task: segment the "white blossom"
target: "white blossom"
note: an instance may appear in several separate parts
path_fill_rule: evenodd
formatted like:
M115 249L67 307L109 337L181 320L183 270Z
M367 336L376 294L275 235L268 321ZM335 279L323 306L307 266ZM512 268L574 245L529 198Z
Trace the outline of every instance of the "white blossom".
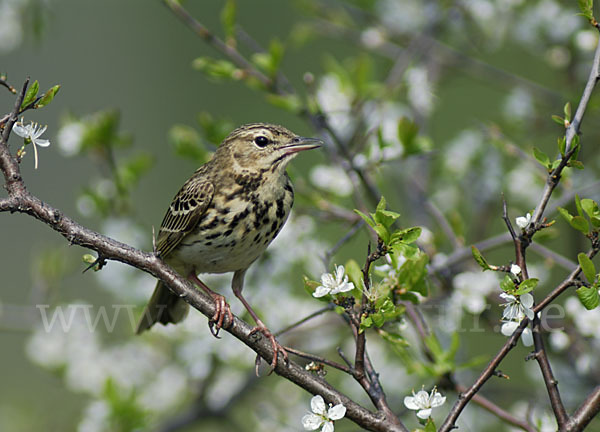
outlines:
M412 393L414 396L408 396L404 398L404 404L409 409L417 411L416 416L422 419L428 419L432 413L432 409L440 406L444 404L446 397L440 394L435 387L434 387L429 395L424 389L415 394L414 389Z
M514 332L519 326L519 322L515 321L505 321L501 328L501 333L505 336L511 336ZM523 331L521 335L521 340L525 346L533 346L533 336L530 328L526 327Z
M345 273L345 270L343 266L336 266L335 275L331 273L324 273L321 277L321 285L318 286L313 294L314 297L318 298L329 294L332 295L353 290L354 288L354 284L348 281L348 277Z
M517 217L515 221L516 221L517 226L522 229L526 229L529 224L530 224L531 220L531 214L527 212L526 216L522 217L524 216Z
M346 407L341 403L334 406L330 403L328 409L322 396L316 395L311 400L311 407L312 413L306 414L302 419L302 424L305 430L316 430L322 427L321 432L334 432L334 421L338 420L344 417L346 412Z
M521 269L520 266L516 265L517 264L512 264L510 268L510 272L514 275L517 276L521 273Z
M533 296L529 293L518 296L511 295L506 293L501 293L499 296L508 302L501 305L505 308L503 314L503 319L511 321L515 320L519 323L525 316L532 321L534 317L534 312L532 309L534 302Z
M19 136L23 137L28 144L30 141L33 146L34 152L35 170L38 166L38 159L37 146L43 147L47 147L50 145L50 141L45 139L40 139L40 136L47 130L47 126L41 127L38 123L32 122L26 125L24 124L24 120L22 117L21 121L16 123L13 128L13 132Z

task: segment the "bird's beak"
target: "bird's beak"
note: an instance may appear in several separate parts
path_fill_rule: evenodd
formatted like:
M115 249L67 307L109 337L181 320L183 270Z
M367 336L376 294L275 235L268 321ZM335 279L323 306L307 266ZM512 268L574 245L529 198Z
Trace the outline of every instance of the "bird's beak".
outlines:
M284 147L286 154L291 154L306 150L317 148L324 144L322 140L315 138L301 137L297 137L292 140L291 144Z

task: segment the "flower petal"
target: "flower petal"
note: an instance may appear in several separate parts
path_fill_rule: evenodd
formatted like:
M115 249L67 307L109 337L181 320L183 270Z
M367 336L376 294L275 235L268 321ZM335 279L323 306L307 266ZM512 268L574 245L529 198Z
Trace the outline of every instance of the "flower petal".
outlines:
M354 284L351 282L347 282L340 286L339 285L338 291L341 292L346 292L350 291L354 289Z
M329 422L325 422L322 429L322 432L334 432L334 425L332 421L327 421Z
M322 396L318 395L315 395L311 400L311 410L316 414L325 415L327 411L326 405Z
M342 283L344 276L345 271L344 267L340 265L336 267L336 273L335 277L337 284Z
M19 136L23 137L24 138L28 137L29 135L27 128L20 123L15 123L12 130L15 133Z
M519 325L519 323L513 321L509 321L504 323L501 328L501 333L505 336L511 336Z
M444 404L446 400L446 397L441 395L441 394L436 391L430 401L430 404L432 408L438 407Z
M315 430L319 428L324 421L322 418L316 415L311 413L312 414L306 414L306 415L302 417L302 424L305 430Z
M50 141L45 139L36 139L32 142L36 145L42 147L47 147L50 145Z
M416 410L420 409L420 408L416 403L415 397L411 396L406 396L404 399L404 404L407 408L412 410Z
M533 336L530 328L525 328L521 336L522 343L526 346L532 346L534 342L533 340Z
M507 301L507 303L514 302L516 299L516 297L510 294L503 292L498 296Z
M331 291L331 289L321 285L322 286L318 286L313 293L313 297L319 298L324 296L330 293Z
M422 419L426 419L430 417L432 410L431 408L426 408L428 409L423 409L417 412L417 417L418 417Z
M330 420L338 420L344 417L346 412L346 407L342 404L341 403L334 406L329 409L327 415Z
M520 303L526 308L528 309L532 308L532 307L534 303L534 298L530 293L526 293L522 295L521 295L519 299Z
M529 320L533 320L535 316L535 314L533 310L531 309L526 309L524 310L526 315Z
M329 273L323 273L321 277L321 281L322 285L327 287L330 288L336 285L334 277Z

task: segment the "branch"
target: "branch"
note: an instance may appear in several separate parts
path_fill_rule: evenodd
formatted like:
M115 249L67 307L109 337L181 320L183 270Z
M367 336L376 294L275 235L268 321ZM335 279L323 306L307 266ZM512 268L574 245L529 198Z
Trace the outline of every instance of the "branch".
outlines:
M541 332L540 321L539 316L536 314L533 321L533 335L535 351L533 355L539 365L552 407L559 429L562 429L566 423L569 417L566 411L558 389L558 382L554 377L548 357L545 348Z
M480 406L489 412L493 414L507 423L520 428L528 432L536 432L537 429L524 420L518 419L510 413L483 396L476 394L473 398L473 402ZM457 384L455 387L456 391L460 393L466 391L465 387Z
M214 302L207 298L188 281L167 265L154 253L144 252L88 229L49 205L29 193L21 177L17 161L11 156L7 142L9 136L28 84L27 80L18 96L13 110L1 137L0 144L0 169L4 176L9 197L0 200L0 211L25 213L44 223L67 239L69 243L81 246L96 251L103 259L119 261L149 273L164 282L172 292L179 296L207 317L213 317L215 310ZM298 364L291 362L287 365L283 361L277 362L276 373L313 394L321 394L328 403L343 403L347 409L347 417L368 430L377 431L399 431L406 432L405 428L397 423L397 418L389 419L379 413L373 413L356 403L348 397L335 389L324 380L306 371ZM234 316L233 324L226 330L270 363L273 356L271 343L262 337L251 336L252 326Z
M565 134L566 142L565 151L566 155L563 157L563 161L549 176L543 191L541 199L534 212L531 226L536 227L540 224L545 209L552 194L554 189L558 183L562 172L568 160L567 155L570 155L572 151L571 144L575 136L579 133L582 120L592 93L600 77L600 43L596 48L591 70L576 112Z
M600 411L600 386L597 386L576 411L566 424L563 430L569 432L576 432L583 431L590 422Z

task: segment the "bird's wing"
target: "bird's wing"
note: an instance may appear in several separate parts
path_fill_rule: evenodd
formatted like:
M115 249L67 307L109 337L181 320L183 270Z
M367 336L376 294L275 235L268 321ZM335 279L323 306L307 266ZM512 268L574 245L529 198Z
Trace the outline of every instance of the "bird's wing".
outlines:
M214 185L209 181L204 180L196 176L192 176L183 186L173 200L163 220L157 239L157 250L164 259L181 241L185 236L195 228L212 200L214 191Z

